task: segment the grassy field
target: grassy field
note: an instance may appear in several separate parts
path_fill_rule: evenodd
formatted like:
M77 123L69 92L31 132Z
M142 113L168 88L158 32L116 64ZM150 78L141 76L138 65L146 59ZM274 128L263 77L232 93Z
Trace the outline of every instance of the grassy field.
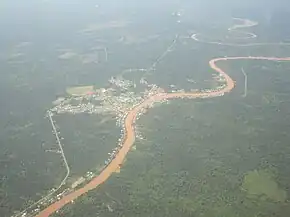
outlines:
M94 86L78 86L74 87L70 87L66 89L66 91L69 95L76 96L83 96L93 91L94 90Z

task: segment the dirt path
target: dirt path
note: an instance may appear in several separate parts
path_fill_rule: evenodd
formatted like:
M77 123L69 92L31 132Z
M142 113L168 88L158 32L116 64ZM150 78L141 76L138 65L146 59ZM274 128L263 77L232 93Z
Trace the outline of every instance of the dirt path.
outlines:
M111 162L98 176L91 180L88 184L81 188L65 196L61 199L50 205L39 213L37 216L40 217L46 217L50 215L75 199L91 190L96 188L107 180L120 166L124 160L125 157L134 143L135 139L134 123L136 119L138 113L142 108L147 107L154 102L166 99L181 98L196 98L213 97L217 97L229 92L235 87L235 83L231 77L227 74L222 69L218 67L216 63L221 61L234 60L260 60L283 61L290 61L290 57L283 58L273 57L228 57L226 58L218 58L210 60L209 63L210 67L225 78L226 82L226 86L222 89L218 90L213 90L210 92L203 92L171 93L166 93L154 95L147 99L137 106L133 108L128 114L125 119L125 138L123 143L123 147L119 151L115 158Z

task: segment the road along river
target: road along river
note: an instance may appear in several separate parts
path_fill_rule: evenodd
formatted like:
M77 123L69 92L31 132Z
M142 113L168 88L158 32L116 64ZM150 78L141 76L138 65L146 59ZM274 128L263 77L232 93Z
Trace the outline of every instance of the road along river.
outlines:
M290 57L281 58L277 57L238 57L216 58L209 61L209 66L225 79L227 85L222 89L216 90L212 90L209 92L196 92L174 93L163 93L154 95L146 99L140 104L132 108L128 113L125 119L125 137L123 141L123 147L119 151L115 158L111 162L100 174L83 187L65 196L61 199L50 205L39 213L37 216L40 217L46 217L50 215L75 199L89 191L96 188L107 180L120 166L124 160L127 154L134 143L135 139L134 123L139 112L141 110L148 107L151 104L165 99L184 98L202 98L222 96L222 95L231 91L234 87L235 83L231 77L227 74L222 69L217 66L217 62L225 61L230 60L259 60L282 61L290 61Z

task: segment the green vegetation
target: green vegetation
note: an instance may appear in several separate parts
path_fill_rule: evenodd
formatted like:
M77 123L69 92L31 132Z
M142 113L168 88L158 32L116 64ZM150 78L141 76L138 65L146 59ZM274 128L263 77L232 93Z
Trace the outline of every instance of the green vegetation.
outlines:
M250 198L269 199L270 199L277 202L283 202L286 200L287 196L285 190L281 189L276 182L273 175L269 171L265 170L255 170L249 172L245 175L244 180L242 187L243 190L245 190Z
M118 216L126 217L147 216L157 217L162 216L197 216L212 217L221 216L225 217L268 216L274 215L286 217L290 207L286 199L289 177L287 171L289 147L287 146L289 137L285 130L278 127L289 123L286 119L281 119L279 113L275 113L275 109L281 101L285 102L287 95L275 95L275 104L263 101L261 95L265 94L264 90L268 89L273 95L279 88L279 82L285 82L286 72L277 70L277 65L268 63L268 67L273 71L277 71L284 76L279 76L277 83L267 82L267 77L260 77L260 80L252 80L251 93L245 98L241 99L238 86L235 93L222 98L203 100L174 100L168 105L164 104L152 109L136 123L142 126L141 133L147 140L136 142L136 150L130 152L119 174L115 174L100 187L79 198L74 205L67 205L57 216L79 216L84 213L88 216L98 215L111 217ZM248 62L246 70L254 73L248 75L250 79L266 72L261 68L257 69L261 62ZM237 69L245 62L233 62L228 64L227 69L236 79L239 75ZM274 77L273 73L266 76ZM285 92L289 93L288 88Z
M290 205L286 197L290 192L289 154L290 88L289 63L262 61L232 61L220 64L238 83L234 91L216 99L196 100L174 100L168 105L162 105L151 110L136 123L144 126L140 132L147 140L136 142L136 150L129 153L120 173L116 173L104 184L66 206L53 216L159 217L255 217L274 216L289 217ZM101 13L91 4L83 9L69 5L61 5L54 10L54 4L48 6L40 19L25 28L26 33L32 33L42 25L40 34L32 34L31 45L23 47L13 46L23 40L23 28L3 27L3 48L0 55L2 99L0 135L1 141L0 153L1 173L0 208L1 216L11 216L15 210L19 210L39 199L53 187L58 186L65 174L61 156L47 150L57 150L57 146L48 121L42 118L56 96L63 95L63 91L67 86L93 83L103 88L110 76L116 76L125 69L148 68L163 53L178 33L180 37L168 55L159 62L154 70L148 72L148 82L156 84L166 89L172 84L186 90L207 88L213 86L212 71L208 66L208 59L221 56L289 56L289 46L228 47L198 43L188 38L192 31L200 33L207 39L218 39L234 43L239 34L227 36L227 30L231 17L226 15L221 18L216 13L204 23L192 9L185 7L180 24L171 13L177 8L166 8L163 1L156 11L150 6L150 16L143 17L146 11L133 8L130 13L108 13L106 7L100 7ZM80 115L61 115L54 117L64 139L64 150L71 168L71 178L82 176L89 170L95 170L104 164L108 153L116 146L120 132L113 120L102 123L103 117L84 114ZM274 36L276 25L269 32L262 25L249 31L254 31L259 37L250 41L282 41ZM80 96L93 90L93 86L79 86L66 89L68 94ZM240 71L242 66L247 73L249 80L247 97L242 98L244 78ZM102 54L96 55L95 51L102 47L108 48L108 62L102 61ZM129 73L124 75L137 83L144 72ZM75 7L77 16L65 18ZM278 171L275 176L267 169L273 167ZM10 13L13 19L24 18ZM145 4L146 1L139 2L135 5ZM186 81L191 78L195 83ZM248 40L239 40L242 44ZM225 8L219 1L220 8Z

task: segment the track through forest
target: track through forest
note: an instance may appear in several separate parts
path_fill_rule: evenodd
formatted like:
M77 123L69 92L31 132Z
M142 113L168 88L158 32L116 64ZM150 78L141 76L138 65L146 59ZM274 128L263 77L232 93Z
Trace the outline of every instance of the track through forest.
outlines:
M290 61L290 57L280 58L281 57L245 56L239 56L235 57L231 57L215 58L209 61L209 66L219 75L225 80L225 85L223 89L214 89L207 92L195 92L161 93L151 96L143 101L138 105L132 108L128 113L125 119L124 129L125 135L122 148L119 151L116 156L104 170L96 177L92 179L89 183L82 187L70 193L59 200L50 205L39 213L37 216L40 217L47 217L75 199L91 190L96 188L106 181L122 164L126 156L130 150L135 141L135 133L134 124L136 120L138 113L143 109L149 107L152 103L161 101L166 99L185 98L195 99L196 98L201 98L218 97L230 92L234 88L235 84L234 80L222 69L218 65L219 62L239 60L256 60L279 61ZM235 29L245 27L250 27L248 20L247 19L246 25L240 25L233 28L229 28L229 31L233 31ZM195 34L192 38L197 41L200 41ZM212 44L221 44L219 43L212 42ZM264 44L258 44L263 46ZM251 45L257 45L256 43Z

